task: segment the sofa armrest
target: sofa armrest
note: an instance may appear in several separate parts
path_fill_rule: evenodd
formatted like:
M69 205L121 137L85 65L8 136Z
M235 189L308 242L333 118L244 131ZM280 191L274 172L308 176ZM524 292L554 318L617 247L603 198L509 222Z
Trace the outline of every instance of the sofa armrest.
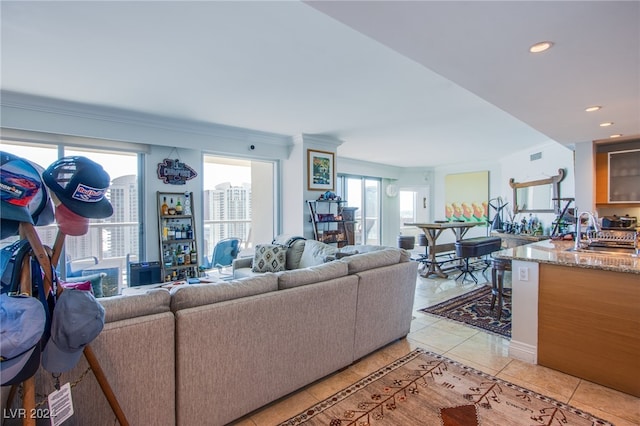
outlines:
M242 268L251 268L252 266L253 257L244 257L240 258L237 258L233 260L232 265L232 270L234 270Z

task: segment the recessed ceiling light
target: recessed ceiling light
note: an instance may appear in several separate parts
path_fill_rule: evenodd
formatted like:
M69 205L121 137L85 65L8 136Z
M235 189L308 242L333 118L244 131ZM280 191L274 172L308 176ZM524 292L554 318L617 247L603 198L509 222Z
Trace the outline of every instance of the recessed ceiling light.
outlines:
M609 136L611 137L609 138L618 138L622 136L622 134L614 134Z
M613 122L604 122L599 124L600 127L606 127L610 126L614 124Z
M584 110L587 112L594 112L599 110L603 107L595 105L593 106L588 107Z
M553 42L549 41L545 41L534 44L528 50L532 53L539 53L543 52L547 50L553 46Z

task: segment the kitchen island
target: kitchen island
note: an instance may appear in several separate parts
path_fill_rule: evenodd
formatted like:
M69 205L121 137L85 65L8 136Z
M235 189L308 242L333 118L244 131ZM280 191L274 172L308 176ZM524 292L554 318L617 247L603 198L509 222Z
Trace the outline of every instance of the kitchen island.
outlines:
M503 250L492 254L495 258L512 259L512 338L509 352L513 357L545 366L640 397L640 258L631 254L619 254L573 251L573 242L548 240Z

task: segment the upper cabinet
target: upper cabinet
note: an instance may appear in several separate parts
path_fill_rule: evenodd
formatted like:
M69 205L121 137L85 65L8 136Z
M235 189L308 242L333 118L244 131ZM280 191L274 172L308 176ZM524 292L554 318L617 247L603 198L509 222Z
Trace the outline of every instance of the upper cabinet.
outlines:
M612 204L616 205L625 204L635 205L640 204L640 149L637 148L637 144L630 144L628 149L609 150L599 149L595 157L596 179L596 204Z

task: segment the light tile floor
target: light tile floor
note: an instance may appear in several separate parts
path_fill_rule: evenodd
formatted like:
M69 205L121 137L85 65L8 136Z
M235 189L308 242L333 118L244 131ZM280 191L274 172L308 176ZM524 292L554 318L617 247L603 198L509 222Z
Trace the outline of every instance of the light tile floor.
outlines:
M469 291L481 285L488 285L483 280L490 277L490 269L484 277L478 272L479 284L469 281L462 282L451 279L429 279L418 276L414 307L414 318L409 336L377 351L345 369L318 381L294 393L248 415L233 424L240 426L264 426L275 425L293 416L418 347L440 354L492 375L551 397L609 421L618 426L640 425L640 399L545 367L529 364L510 357L508 353L509 340L456 322L422 313L416 310L438 303ZM505 284L510 283L510 273L505 274Z

